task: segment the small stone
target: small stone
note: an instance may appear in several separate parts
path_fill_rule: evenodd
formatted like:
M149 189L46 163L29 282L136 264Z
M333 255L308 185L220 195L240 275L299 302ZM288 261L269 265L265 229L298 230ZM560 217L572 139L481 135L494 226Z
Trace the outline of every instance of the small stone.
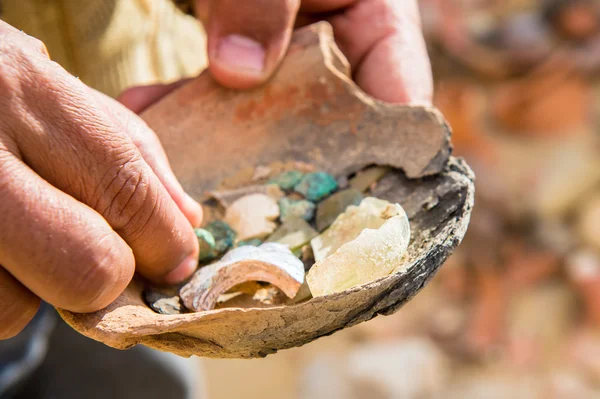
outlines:
M168 315L178 314L182 313L182 308L180 299L175 289L166 289L162 290L150 288L144 290L143 295L145 301L152 309L158 313Z
M359 205L363 198L362 192L352 188L345 190L339 191L323 201L319 203L317 210L316 223L317 230L321 232L331 225L338 216L345 211L348 206L353 205Z
M230 190L218 191L212 191L208 193L209 196L217 200L222 207L227 208L233 204L237 200L245 196L253 194L265 194L277 201L279 199L284 196L283 192L276 184L268 184L264 185L252 185Z
M298 303L303 302L312 298L312 295L308 286L307 282L305 281L301 286L298 291L296 295L293 299L293 303Z
M317 262L332 254L343 245L355 239L366 229L378 229L390 218L397 215L405 215L404 211L400 205L390 203L386 201L371 197L367 197L361 202L359 206L349 206L344 213L339 216L328 230L311 240L311 245L313 249L315 258Z
M379 278L387 276L402 265L402 259L410 241L410 225L406 214L400 205L370 197L364 199L359 206L351 206L335 220L331 227L319 236L310 241L317 261L307 274L307 282L314 297L335 293L374 281Z
M274 220L279 217L279 208L274 199L264 194L251 194L235 201L231 206L227 208L224 219L236 232L239 240L245 240L253 238L264 238L273 232L277 226Z
M196 235L198 239L200 249L199 256L199 261L204 261L212 259L215 257L215 248L216 244L213 235L208 231L199 227L194 229Z
M299 183L302 178L304 174L302 172L294 170L290 170L292 171L287 171L280 174L274 178L269 181L270 184L275 184L279 186L283 190L287 191L291 190Z
M216 255L222 254L232 247L236 238L236 232L226 223L222 221L217 220L212 222L205 227L205 230L212 234L215 242L215 246L214 248Z
M318 235L317 231L312 228L304 219L298 218L286 220L268 239L267 242L274 242L287 245L291 251L296 251L312 239Z
M260 246L263 242L262 240L258 239L251 239L247 240L239 241L236 246L238 247L250 245L253 246Z
M372 184L378 181L386 174L390 171L390 167L378 166L372 166L357 173L349 182L350 187L361 192L365 192L370 188Z
M295 187L295 191L301 194L310 201L317 202L324 198L336 190L338 186L335 178L330 174L323 172L318 172L305 175Z
M338 188L341 189L347 189L349 186L349 181L348 176L344 175L341 175L337 180Z
M260 165L255 168L254 173L252 179L254 181L265 179L269 177L272 171L270 167Z
M292 200L288 198L284 197L279 200L278 203L280 210L280 217L281 221L285 221L291 218L301 218L309 222L314 216L316 207L314 203L306 200Z

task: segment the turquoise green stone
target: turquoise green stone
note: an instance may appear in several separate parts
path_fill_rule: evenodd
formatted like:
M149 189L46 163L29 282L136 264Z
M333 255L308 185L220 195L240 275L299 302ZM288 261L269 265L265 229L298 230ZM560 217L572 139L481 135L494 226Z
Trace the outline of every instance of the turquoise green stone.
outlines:
M340 191L332 195L328 198L319 203L316 214L316 226L318 231L323 231L332 224L339 215L345 211L348 206L353 205L359 205L363 198L362 193L355 189L352 188Z
M302 178L304 174L301 172L294 170L290 170L292 171L287 171L280 174L272 179L267 183L271 184L275 184L279 186L283 190L287 191L291 190L299 183Z
M284 197L279 200L278 203L280 210L280 217L281 221L285 221L291 218L301 218L308 221L314 217L316 207L314 203L306 200L292 200L288 198Z
M198 239L200 249L199 256L199 261L205 261L214 258L215 254L215 247L216 245L215 240L211 232L201 228L195 228L194 230L196 235Z
M306 174L295 187L295 191L303 195L308 201L316 202L324 198L336 190L338 186L335 178L330 174L323 172L317 172L315 173Z
M250 245L253 246L258 246L262 244L263 242L262 240L258 239L254 238L256 239L251 239L238 242L236 246L238 247Z
M226 223L222 221L213 221L204 228L211 233L214 238L215 242L215 254L217 255L222 254L232 247L235 241L236 236L236 232Z

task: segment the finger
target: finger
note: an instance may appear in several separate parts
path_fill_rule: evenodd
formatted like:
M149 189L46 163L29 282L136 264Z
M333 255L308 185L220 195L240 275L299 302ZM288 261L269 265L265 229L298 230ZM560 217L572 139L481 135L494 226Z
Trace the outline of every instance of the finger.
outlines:
M4 121L27 164L49 183L99 212L134 251L137 271L155 281L177 282L190 275L197 267L198 243L192 227L152 170L144 160L133 142L107 113L85 85L54 64L24 60L20 60L36 78L35 84L22 84L13 90L23 91L14 101L0 105L14 111L9 113L14 119Z
M162 183L172 198L191 224L196 227L202 223L203 214L201 205L184 192L184 190L175 176L170 166L168 159L156 134L147 126L143 120L118 104L111 98L101 93L94 90L95 94L105 106L105 110L114 117L115 121L119 124L121 131L125 132L131 138L145 160ZM133 92L138 90L142 93L145 89L144 86L127 90ZM152 94L156 94L157 90L151 90ZM173 90L173 87L169 87L168 90ZM176 83L180 85L182 81Z
M380 100L396 103L421 103L430 104L433 92L432 73L421 29L419 10L416 0L363 0L353 2L344 10L329 19L334 29L336 41L351 64L355 82L367 93ZM342 6L344 2L340 0L309 0L304 2L306 7L326 7L328 3L336 7Z
M40 305L40 300L4 269L0 265L0 340L8 339L18 334L34 317Z
M87 312L102 309L113 301L126 287L134 274L135 262L130 248L111 228L103 218L90 208L52 186L38 176L21 161L9 154L4 153L0 159L0 226L0 262L9 273L36 295L55 306L78 312ZM20 287L20 295L27 304L33 303L32 298L28 297L24 289ZM12 284L12 291L19 289Z
M207 24L209 68L214 78L222 84L228 87L240 89L245 89L257 86L266 81L270 77L281 61L288 47L300 0L254 0L250 1L226 0L217 0L210 3L209 19ZM205 3L200 0L198 9L202 9Z
M133 87L126 90L117 97L117 101L124 105L134 113L139 114L164 97L176 89L189 81L191 79L184 79L168 84L159 84Z

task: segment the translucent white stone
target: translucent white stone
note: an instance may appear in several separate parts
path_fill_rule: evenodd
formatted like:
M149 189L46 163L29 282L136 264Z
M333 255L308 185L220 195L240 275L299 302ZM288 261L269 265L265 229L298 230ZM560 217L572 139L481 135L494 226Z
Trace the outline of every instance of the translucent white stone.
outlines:
M406 214L400 205L370 197L363 200L359 206L351 206L339 216L329 229L311 241L316 262L307 275L307 281L313 296L320 296L342 291L360 285L368 283L388 275L400 265L410 240L410 226Z

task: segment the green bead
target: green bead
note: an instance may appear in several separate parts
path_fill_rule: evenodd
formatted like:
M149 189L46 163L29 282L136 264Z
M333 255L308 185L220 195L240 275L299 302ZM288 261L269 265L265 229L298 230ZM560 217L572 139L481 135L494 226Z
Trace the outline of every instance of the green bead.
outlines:
M238 247L250 245L253 246L260 246L263 242L262 240L258 239L254 238L256 239L251 239L238 242L236 246Z
M284 197L279 200L278 203L280 210L280 217L281 221L285 221L291 218L301 218L309 222L314 216L315 211L316 207L314 203L306 200L293 200Z
M310 201L316 202L324 198L336 190L338 186L335 178L330 174L323 172L318 172L305 175L295 187L295 191L301 194Z
M217 255L222 254L232 247L235 241L237 235L235 231L226 223L222 221L217 220L212 222L204 228L213 235L215 242L215 254Z
M295 170L290 170L292 171L287 171L280 174L272 179L267 183L271 184L275 184L279 186L283 190L287 191L291 190L299 183L303 176L303 173Z
M209 260L215 257L215 251L216 243L212 233L207 230L200 228L195 228L194 230L198 240L200 248L199 257L199 261L204 261Z

